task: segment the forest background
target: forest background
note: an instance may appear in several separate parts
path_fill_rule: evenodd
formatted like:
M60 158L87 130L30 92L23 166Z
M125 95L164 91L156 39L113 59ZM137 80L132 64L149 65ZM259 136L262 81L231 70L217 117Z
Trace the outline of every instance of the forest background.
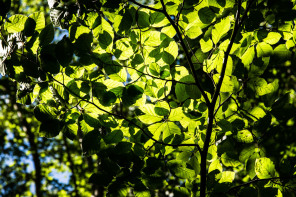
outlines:
M295 49L296 37L296 2L292 0L199 0L162 0L158 1L114 0L41 1L33 0L0 0L0 73L0 196L148 196L296 196L296 128L295 124L296 106Z

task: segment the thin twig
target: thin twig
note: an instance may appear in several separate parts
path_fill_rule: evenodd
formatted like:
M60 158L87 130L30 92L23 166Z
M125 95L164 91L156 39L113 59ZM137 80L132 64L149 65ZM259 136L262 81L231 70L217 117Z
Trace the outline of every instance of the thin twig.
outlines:
M151 10L158 12L164 13L163 12L163 10L158 9L144 5L145 4L141 4L137 2L134 0L128 0L131 2L141 7Z
M183 0L182 4L181 2L181 7L179 11L178 12L177 16L176 17L176 25L178 26L179 25L179 21L182 10L183 11L185 0Z
M190 83L186 82L178 81L171 79L165 79L151 75L152 74L145 73L135 68L128 66L123 65L109 64L102 62L98 57L97 60L98 60L104 64L109 65L120 67L124 67L126 68L136 70L134 71L138 72L143 75L151 77L151 78L165 81L170 81L176 83L178 83L186 85L195 85L195 83Z
M294 176L286 177L275 177L263 179L255 179L250 181L246 183L240 184L242 185L235 186L229 189L228 192L232 191L230 190L235 190L240 188L241 187L247 186L254 183L262 181L267 181L276 180L280 179L279 180L291 179L295 179L296 177L296 175L292 175Z
M223 59L223 63L219 80L216 87L212 101L212 103L214 106L216 102L219 94L220 94L220 90L222 86L222 85L226 70L228 58L230 54L231 49L233 45L234 41L239 29L241 24L240 19L240 18L241 0L239 0L238 3L238 7L236 15L235 24L232 33L231 38L229 42L228 46ZM248 10L245 11L248 12Z
M222 105L223 106L229 99L231 99L233 93L232 93L221 103L219 103L219 105L214 113L214 117L218 111Z
M246 110L239 106L239 104L238 104L236 99L231 96L230 99L232 99L235 103L237 106L239 110L243 111L250 116L256 119L256 120L260 120L258 118L250 113Z

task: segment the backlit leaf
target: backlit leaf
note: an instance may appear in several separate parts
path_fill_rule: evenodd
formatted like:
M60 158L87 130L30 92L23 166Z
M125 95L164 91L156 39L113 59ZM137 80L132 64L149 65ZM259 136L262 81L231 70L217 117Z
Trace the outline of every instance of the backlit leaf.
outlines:
M212 31L212 39L214 44L217 44L220 40L230 29L230 19L228 16L226 19L222 19L219 23L215 24L215 25Z
M25 27L25 23L27 19L27 16L18 14L14 15L13 14L10 18L9 16L9 21L11 22L7 23L6 24L6 28L9 34L10 33L14 33L21 32Z
M257 158L255 164L255 171L258 178L262 179L271 178L275 176L275 167L273 163L269 158L263 157L261 158Z

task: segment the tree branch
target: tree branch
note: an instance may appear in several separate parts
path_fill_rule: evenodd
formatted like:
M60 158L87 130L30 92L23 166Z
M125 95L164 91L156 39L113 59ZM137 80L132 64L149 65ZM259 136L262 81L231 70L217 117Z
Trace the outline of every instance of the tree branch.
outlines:
M163 12L168 20L175 30L179 38L181 45L183 49L191 70L193 76L195 81L195 83L198 88L201 92L201 93L205 100L208 107L210 105L210 101L204 90L200 84L196 73L194 67L193 62L192 62L190 57L189 52L186 47L186 46L182 37L182 35L178 27L173 20L168 14L166 11L164 2L165 1L161 0L160 1L163 7Z
M159 12L163 13L163 10L158 9L147 6L139 3L134 0L128 0L131 2L141 7L151 10L158 12Z
M68 162L69 160L70 164L69 166L72 173L72 176L71 177L74 184L74 188L75 196L78 197L79 197L79 195L77 183L75 168L74 163L72 159L68 144L67 139L65 136L66 135L63 135L63 139L67 154Z
M220 94L220 90L222 86L222 85L226 70L228 58L230 54L231 49L233 45L234 41L239 29L241 24L239 18L240 18L241 0L238 0L238 6L236 15L235 24L232 33L231 38L229 42L228 46L224 55L223 63L221 72L219 80L216 86L216 91L215 89L214 95L212 99L212 105L215 105L216 102L219 94ZM247 13L247 10L246 11Z
M239 21L240 15L241 4L241 0L238 0L237 10L236 14L235 23L232 33L230 41L224 56L222 68L219 80L215 90L214 95L212 99L212 101L208 107L208 122L205 140L204 145L201 156L201 161L200 165L201 169L201 174L200 195L201 197L205 197L206 195L206 186L207 178L206 180L207 170L207 155L210 143L211 136L213 128L213 123L215 116L215 107L217 100L218 96L220 95L220 91L225 74L227 63L228 57L229 55L240 25Z
M275 177L263 179L255 179L250 181L246 183L240 184L242 185L235 186L229 189L228 192L229 192L233 190L239 189L241 187L247 186L254 183L262 181L268 181L281 179L279 180L294 179L296 178L296 175L292 175L294 176L286 177Z

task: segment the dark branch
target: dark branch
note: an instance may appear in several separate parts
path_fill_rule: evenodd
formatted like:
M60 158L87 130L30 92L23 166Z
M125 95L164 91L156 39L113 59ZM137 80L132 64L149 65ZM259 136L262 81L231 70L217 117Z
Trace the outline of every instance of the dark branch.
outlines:
M192 62L190 57L189 52L187 49L183 39L182 40L182 35L178 27L173 20L168 14L166 11L164 2L163 3L163 0L160 1L163 7L163 12L168 20L175 30L179 38L180 42L181 45L183 49L188 62L194 78L195 82L195 84L201 92L201 93L205 100L208 107L210 105L210 101L204 90L200 84L196 73L194 67L193 62Z
M236 36L240 27L241 23L239 18L240 18L241 0L239 0L238 3L238 7L236 15L235 24L232 33L231 38L224 56L222 68L219 80L216 87L212 101L212 105L214 105L214 107L217 100L219 93L220 95L220 90L222 85L226 70L228 58ZM246 12L248 11L247 9Z
M163 10L158 9L147 6L139 3L134 0L128 0L131 2L143 8L144 8L158 12L164 13L163 12Z

